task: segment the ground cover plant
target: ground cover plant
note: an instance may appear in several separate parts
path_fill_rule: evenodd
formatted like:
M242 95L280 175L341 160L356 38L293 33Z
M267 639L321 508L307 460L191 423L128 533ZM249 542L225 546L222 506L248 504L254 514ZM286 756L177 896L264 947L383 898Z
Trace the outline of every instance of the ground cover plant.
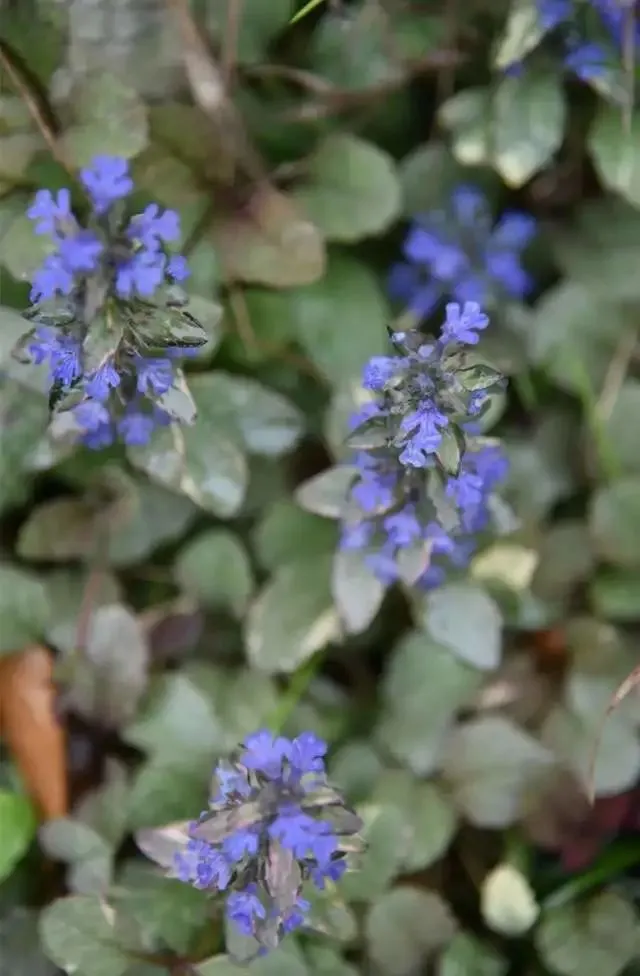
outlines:
M0 970L11 976L545 976L636 976L640 971L640 628L640 111L637 107L639 12L630 0L329 0L295 4L294 0L31 0L0 3Z

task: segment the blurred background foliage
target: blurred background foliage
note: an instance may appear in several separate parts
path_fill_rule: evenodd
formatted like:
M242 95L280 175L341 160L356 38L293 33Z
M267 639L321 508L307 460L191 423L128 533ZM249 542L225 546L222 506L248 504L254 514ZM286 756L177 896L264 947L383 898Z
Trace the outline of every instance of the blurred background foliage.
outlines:
M640 110L635 107L637 71L628 46L586 82L565 68L561 37L540 30L534 0L327 0L291 26L295 0L6 0L0 6L0 513L0 972L6 976L232 976L218 910L202 893L159 876L134 851L132 831L196 815L205 803L212 762L264 722L292 734L311 727L331 742L331 773L365 818L368 849L360 869L314 907L315 928L249 968L257 976L413 976L631 976L640 973L640 704L633 688L603 724L613 694L638 664L640 599ZM389 590L335 569L336 523L304 509L298 487L343 457L348 417L361 400L360 371L367 359L386 350L386 327L401 310L389 300L386 279L413 216L446 207L451 188L462 182L482 186L496 216L514 206L539 221L524 263L536 286L528 300L495 302L484 346L510 377L509 392L489 418L510 459L507 497L519 520L498 540L486 539L468 569L427 594ZM173 448L71 452L48 441L46 397L9 357L42 248L23 212L36 189L65 186L74 170L101 152L130 158L142 203L154 199L182 216L193 306L211 339L187 369L200 420L184 434L182 468Z

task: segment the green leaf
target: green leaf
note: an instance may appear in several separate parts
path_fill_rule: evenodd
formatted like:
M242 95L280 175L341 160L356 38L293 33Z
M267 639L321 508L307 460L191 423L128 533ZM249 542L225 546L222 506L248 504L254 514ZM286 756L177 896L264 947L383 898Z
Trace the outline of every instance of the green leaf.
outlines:
M362 834L366 846L364 852L358 859L357 870L346 873L341 882L341 891L349 901L370 903L387 891L394 879L401 873L403 865L408 854L411 834L404 817L396 807L372 804L357 809L364 822Z
M443 127L450 131L453 154L458 162L466 166L476 166L488 164L491 159L490 121L491 117L491 94L489 89L482 87L465 88L451 97L440 108L439 119Z
M330 585L332 556L326 555L319 558L308 559L302 558L277 570L250 608L245 636L248 656L252 666L267 673L291 672L340 634L339 620L331 597Z
M325 944L319 945L309 945L307 952L307 956L311 964L313 976L359 976L359 971L354 966L347 962L339 955L335 949Z
M160 486L141 481L133 484L133 493L128 515L114 527L110 537L108 557L111 565L119 567L127 566L140 561L150 554L161 545L173 541L182 535L195 517L197 510L189 500Z
M531 587L534 594L542 599L552 601L570 597L576 586L588 579L593 571L595 561L590 534L585 523L575 520L566 519L551 526L541 541L538 556L538 563L531 581Z
M32 475L30 471L30 451L25 449L25 445L32 447L38 444L45 433L49 422L49 413L45 397L34 391L27 389L12 379L5 379L0 384L0 511L23 501L29 492Z
M469 583L453 583L438 588L427 595L424 602L424 621L426 629L436 642L451 649L462 661L482 670L492 670L498 667L502 653L502 617L498 605L482 588Z
M205 606L228 609L237 616L241 616L252 594L254 583L248 555L236 536L224 530L210 529L193 538L179 553L176 559L174 571L176 580L183 591L193 596Z
M124 731L124 739L141 750L178 760L188 754L200 752L210 753L223 738L222 728L211 695L183 672L165 674L155 681L135 722Z
M116 354L124 333L124 320L114 320L111 315L96 314L92 317L91 327L88 331L82 347L83 362L84 372L89 373L100 368L105 362Z
M96 897L82 896L69 896L57 900L44 910L40 919L40 935L46 952L53 961L71 976L75 973L80 973L84 976L123 976L132 960L118 944L116 928L116 916L111 906Z
M47 235L35 235L33 222L27 218L25 211L32 201L32 197L21 194L13 194L4 200L0 200L0 262L17 281L28 281L42 263L45 257L53 251L53 243Z
M619 976L633 958L637 958L638 938L638 917L632 906L619 895L611 891L605 891L598 894L587 904L579 903L548 910L543 916L535 934L535 942L543 962L557 976Z
M67 881L68 888L75 894L104 894L108 890L112 873L112 851L110 845L93 829L80 821L67 817L47 822L40 828L39 837L42 848L49 857L64 862L70 866Z
M306 918L306 923L310 929L323 935L335 943L350 943L356 938L358 929L355 914L343 899L341 891L336 887L327 887L321 892L312 883L306 885L302 896L311 902L311 907Z
M377 280L370 270L363 264L350 257L333 255L323 279L315 284L289 292L298 340L321 371L334 384L359 376L362 368L371 356L386 353L388 341L386 324L389 319L389 310Z
M534 775L554 760L551 752L507 718L496 715L480 718L458 726L446 742L443 764L444 775L459 810L474 824L481 827L496 828L507 827L516 821L521 809L523 792Z
M606 437L611 447L611 454L615 457L621 473L640 474L640 459L637 447L637 440L634 433L640 420L640 380L628 379L622 385L609 413L603 419L603 437Z
M540 16L535 0L517 0L511 6L503 34L499 41L494 57L494 65L497 69L502 70L515 63L520 62L538 46L545 33L540 22Z
M375 618L382 604L386 587L375 576L365 563L363 553L359 552L337 550L333 559L332 580L332 593L337 610L348 634L359 634L368 628Z
M348 465L340 465L329 469L310 479L297 488L295 498L302 508L309 512L332 519L340 519L345 512L349 489L354 480L356 473L356 469Z
M640 245L640 213L622 198L607 196L602 198L590 201L581 206L570 228L555 227L551 243L558 262L567 275L588 289L591 294L601 299L615 295L619 300L637 299L640 293L640 282L635 274L639 259Z
M628 120L625 113L620 112L619 106L600 103L597 116L589 134L588 143L598 172L605 186L620 194L636 207L640 206L640 115L635 111Z
M564 132L565 108L560 79L557 74L540 74L530 70L517 77L502 77L494 95L486 88L467 88L447 100L440 110L441 123L452 132L452 150L459 161L467 165L492 164L509 186L520 187L548 162L561 144Z
M172 822L193 819L193 811L205 809L208 801L208 785L214 756L209 752L207 755L192 755L186 760L184 755L177 757L165 757L161 754L144 763L135 775L127 799L125 808L127 822L131 830L154 827L160 827Z
M520 76L502 78L495 94L492 109L493 114L491 131L493 164L508 185L516 188L523 185L549 162L562 143L565 123L565 104L560 75L556 73L540 74L528 69Z
M269 45L291 21L296 5L293 0L278 0L265 4L260 0L246 0L239 18L238 31L236 39L236 58L242 64L265 63L268 59ZM222 41L227 29L225 12L209 7L207 20Z
M607 369L622 335L628 328L628 314L613 296L596 300L587 287L570 281L556 286L550 290L537 302L530 328L530 355L535 364L543 367L553 381L569 392L582 394L587 381L596 392L601 389Z
M483 190L491 202L495 196L498 179L493 171L485 168L469 168L462 165L453 157L448 147L443 142L429 141L418 146L401 161L399 174L403 190L404 203L403 212L406 217L413 218L415 214L440 209L449 205L452 192L457 184L464 182L472 182Z
M144 149L148 139L148 124L145 106L135 91L112 74L91 74L84 79L77 91L74 106L74 124L64 132L61 142L63 149L78 166L87 166L96 155L105 154L129 159L135 156Z
M481 681L480 673L461 662L447 648L443 647L424 634L413 631L395 646L383 680L383 707L376 739L397 759L419 775L427 775L438 767L443 738L453 725L456 714L461 707L468 702Z
M36 832L37 826L35 814L30 800L25 795L0 789L0 882L8 877L27 851Z
M377 783L372 798L373 802L396 808L403 817L410 840L404 865L408 873L423 870L441 858L447 851L456 829L458 817L451 801L440 787L433 783L418 782L409 772L402 770L389 770L382 773Z
M593 792L593 796L610 796L625 792L633 786L640 771L640 746L636 731L624 717L615 712L607 718L597 686L594 694L582 695L582 709L571 709L558 706L547 716L541 732L544 743L551 748L584 786L585 791Z
M38 578L27 572L6 564L0 566L0 655L22 651L31 644L41 641L51 615L51 610L44 585Z
M76 649L77 639L78 621L87 584L87 577L85 573L75 570L59 569L47 574L45 584L48 600L51 607L51 612L45 635L47 642L62 652L71 652ZM93 602L90 621L99 607L120 602L122 595L120 585L114 576L104 573L92 591Z
M44 956L39 937L37 924L38 914L20 906L4 912L0 925L0 959L9 976L59 976L59 970Z
M172 386L155 400L156 404L174 420L181 424L189 426L194 423L197 415L197 408L182 369L176 369Z
M410 976L421 969L427 959L454 936L456 925L448 907L438 894L407 886L402 886L382 895L372 908L365 922L366 939L370 956L379 969L390 976Z
M197 965L194 970L200 976L250 976L311 976L302 954L298 948L290 943L286 943L261 958L255 959L248 964L234 963L228 955L219 955Z
M20 530L17 543L17 551L22 558L35 561L48 561L63 562L76 558L87 557L95 545L96 512L88 507L80 498L64 497L47 502L34 509Z
M442 433L442 439L436 451L436 456L445 473L453 477L457 477L460 471L460 468L464 446L463 438L459 436L454 428L448 427Z
M198 403L198 413L194 425L183 429L174 426L157 429L148 446L128 449L127 454L134 465L148 474L150 478L183 495L197 505L221 518L229 518L238 512L244 499L248 477L247 464L243 453L229 437L215 428Z
M276 288L290 288L316 281L323 275L326 259L324 243L318 229L299 213L287 197L270 189L261 189L256 191L248 206L237 212L230 213L216 212L211 229L212 238L219 254L224 254L226 275L243 282L264 285Z
M327 519L301 510L295 503L285 497L276 501L266 511L254 534L253 542L259 562L266 568L272 570L292 562L303 551L306 556L317 556L334 551L338 541L338 535L336 525Z
M135 920L144 936L151 939L158 948L168 946L179 954L188 954L195 938L211 916L211 907L206 893L176 880L164 877L152 867L134 862L127 862L118 879L118 894L114 897L117 907Z
M595 612L600 617L619 623L630 623L640 618L640 570L633 572L603 570L597 573L590 586L590 599Z
M110 728L119 728L134 718L140 700L146 688L148 679L149 653L141 626L135 616L124 606L117 604L99 606L93 613L89 626L86 651L73 660L65 692L70 706L81 716Z
M240 446L250 453L272 457L279 457L292 449L301 437L303 430L303 418L301 412L282 395L247 377L235 376L219 371L194 376L189 382L199 412L211 427L225 432Z
M461 932L456 934L451 942L444 952L439 963L438 976L506 976L508 965L507 961L502 958L491 948L467 933Z
M323 233L327 240L348 243L382 233L399 216L401 201L400 186L392 158L372 144L348 134L333 134L326 139L308 162L306 172L308 182L296 189L292 196Z
M618 566L632 568L640 568L640 476L627 476L598 489L592 497L590 506L589 525L597 552L600 557Z

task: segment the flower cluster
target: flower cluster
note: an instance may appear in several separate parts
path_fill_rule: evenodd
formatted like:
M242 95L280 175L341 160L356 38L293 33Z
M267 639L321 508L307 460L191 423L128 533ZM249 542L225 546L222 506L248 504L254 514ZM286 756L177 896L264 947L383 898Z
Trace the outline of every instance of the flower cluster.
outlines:
M342 529L341 548L364 551L366 563L384 583L399 579L428 586L440 584L444 570L438 556L457 566L464 566L473 551L474 535L486 528L490 520L489 505L492 492L506 474L506 460L495 445L477 435L477 420L488 404L490 391L502 387L502 375L470 353L465 347L476 345L489 320L476 303L468 302L462 308L456 303L447 304L445 321L437 341L427 341L419 331L392 334L399 355L373 358L364 369L363 385L377 395L354 420L356 428L350 439L357 451L354 461L356 472Z
M264 952L277 946L284 935L303 924L311 904L302 896L305 881L323 890L327 881L338 881L347 868L347 850L356 850L361 819L344 805L341 795L327 784L325 765L326 744L309 731L292 740L274 736L264 729L248 737L234 761L220 763L215 770L216 792L207 811L188 827L188 840L175 856L174 873L181 880L203 890L228 893L226 904L227 919L244 935L254 937Z
M453 298L459 303L472 302L487 307L493 299L506 296L520 298L528 294L533 284L530 276L522 266L522 253L535 234L536 223L533 217L517 211L506 212L494 227L486 198L480 190L473 186L461 185L452 192L449 206L444 210L428 213L411 227L403 245L404 260L392 267L389 279L389 290L392 297L404 303L412 314L420 318L429 315L444 297Z
M82 226L73 214L69 189L39 191L27 213L35 225L35 233L51 238L52 250L32 278L31 308L24 314L35 326L21 342L19 352L33 362L48 364L52 409L68 411L83 443L92 448L103 448L119 438L129 445L145 445L156 426L170 424L173 415L164 408L163 398L174 384L175 360L207 341L205 331L183 310L187 300L176 284L189 276L185 257L167 252L167 246L180 239L179 215L151 204L127 221L124 202L134 189L125 159L100 156L79 177L92 207L87 226Z
M564 67L583 81L599 78L624 49L627 24L627 13L631 8L620 0L587 0L581 3L574 0L536 0L539 25L544 34L553 34L562 46L562 56ZM635 46L640 38L640 25L634 20L628 26L632 32ZM507 68L510 73L517 73L522 70L522 64L517 62Z

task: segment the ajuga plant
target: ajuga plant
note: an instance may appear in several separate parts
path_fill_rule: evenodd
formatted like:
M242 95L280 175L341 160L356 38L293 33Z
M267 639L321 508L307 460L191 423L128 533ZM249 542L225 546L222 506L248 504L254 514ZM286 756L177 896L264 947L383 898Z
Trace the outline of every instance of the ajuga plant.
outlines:
M49 236L53 248L32 278L31 307L23 314L35 325L21 340L14 354L36 364L47 363L50 387L49 399L54 431L69 433L91 448L100 449L119 439L129 445L145 444L156 426L167 425L179 418L172 393L179 381L175 361L206 342L207 333L186 309L187 297L178 284L189 275L185 257L167 250L181 237L178 214L150 203L142 212L128 215L126 203L134 188L125 159L101 156L79 174L89 203L86 221L80 222L72 210L70 190L39 191L27 213L35 225L35 233Z
M444 297L460 302L476 302L485 308L494 303L507 298L521 299L530 293L533 283L522 262L523 252L536 232L536 220L529 215L515 210L506 212L494 226L488 201L480 188L470 185L460 185L454 189L446 206L418 217L412 224L403 244L403 259L392 267L389 277L389 289L391 297L401 302L418 318L429 315Z
M341 548L362 551L366 563L384 583L400 579L409 584L432 586L442 582L445 564L464 565L473 551L475 536L491 522L492 491L506 473L506 461L496 443L479 435L478 422L489 405L491 393L502 388L504 381L499 371L481 360L472 350L489 321L476 302L449 303L438 339L430 339L417 329L391 333L396 355L372 358L364 370L363 386L376 396L353 420L355 427L349 442L355 449L355 474L343 514Z
M163 829L140 831L137 839L142 851L166 869L168 874L212 894L224 893L227 921L253 944L245 946L244 958L253 951L260 955L278 946L284 936L305 923L311 904L304 896L307 884L321 888L340 879L347 869L349 855L360 850L360 818L346 806L340 793L327 783L325 765L326 743L308 731L291 740L262 730L250 735L231 761L221 761L214 771L212 794L209 807L197 820Z

